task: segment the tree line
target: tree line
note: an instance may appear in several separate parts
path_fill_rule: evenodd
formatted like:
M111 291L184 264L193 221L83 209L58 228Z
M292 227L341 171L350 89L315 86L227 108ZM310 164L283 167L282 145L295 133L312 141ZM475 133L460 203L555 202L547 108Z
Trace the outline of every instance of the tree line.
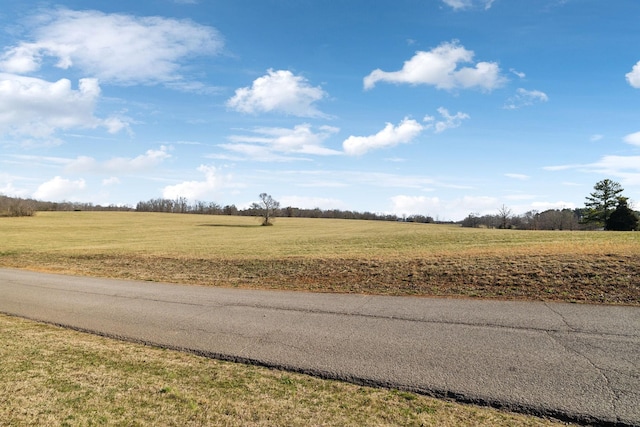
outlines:
M109 206L95 205L91 203L69 202L57 202L41 201L29 198L11 197L0 194L0 216L33 216L38 211L133 211L132 207L128 206L108 205Z
M274 217L321 218L396 221L423 223L437 223L431 216L424 215L398 216L394 214L385 214L335 209L323 210L319 208L306 209L289 206L281 208L279 203L266 193L260 193L260 201L245 209L240 209L233 205L222 205L215 202L197 201L190 203L188 199L181 197L175 199L157 198L138 202L136 207L112 205L104 206L88 203L66 202L51 202L0 195L0 216L32 216L38 211L127 211L217 215L253 216L262 218L263 225L272 225ZM512 210L504 205L498 209L496 214L482 215L472 213L458 223L464 227L476 227L531 230L594 230L598 229L623 231L638 230L640 226L640 213L630 208L627 197L622 196L623 190L619 183L606 179L594 185L594 190L586 199L585 207L574 209L552 209L541 212L531 211L521 215L513 215Z
M175 199L161 198L156 198L138 202L135 207L124 205L105 205L76 202L57 202L41 201L33 199L0 195L0 216L32 216L38 211L127 211L217 215L248 216L263 217L263 208L260 203L254 203L249 208L241 209L232 204L226 205L208 201L197 201L190 203L188 199L181 197ZM306 209L289 206L280 208L278 203L278 208L273 210L272 217L323 218L373 220L417 222L422 223L431 223L435 222L432 217L423 215L415 215L400 217L396 215L335 209L324 210L319 208Z
M552 209L541 212L535 211L530 211L522 215L513 215L510 209L503 205L495 215L488 215L470 214L460 223L464 227L507 228L529 230L595 230L599 229L617 231L628 231L639 230L640 224L640 212L632 210L628 203L628 198L622 195L623 189L620 184L609 179L605 179L595 184L594 191L587 196L584 208L570 209Z
M260 202L253 203L249 208L241 209L233 205L222 205L214 202L196 201L191 203L185 198L180 197L176 199L157 198L138 202L134 210L141 212L157 212L195 214L249 216L264 217L266 212L265 222L271 222L274 217L319 218L349 219L395 221L401 221L427 223L435 222L431 216L415 215L402 217L392 214L382 214L365 211L361 212L349 210L332 209L324 210L319 208L307 209L289 206L281 208L279 203L266 193L259 194Z

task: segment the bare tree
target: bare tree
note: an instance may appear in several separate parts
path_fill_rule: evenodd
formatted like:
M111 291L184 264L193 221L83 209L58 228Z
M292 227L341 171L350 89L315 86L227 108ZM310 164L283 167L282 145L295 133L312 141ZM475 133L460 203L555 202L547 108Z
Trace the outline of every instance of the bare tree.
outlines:
M280 206L279 202L272 198L272 196L262 192L259 196L260 200L260 203L254 203L251 208L259 211L262 219L262 226L268 226L273 225L273 218L275 217Z
M510 223L509 223L512 216L512 210L503 204L499 209L498 212L498 216L500 220L500 228L505 229L510 228Z

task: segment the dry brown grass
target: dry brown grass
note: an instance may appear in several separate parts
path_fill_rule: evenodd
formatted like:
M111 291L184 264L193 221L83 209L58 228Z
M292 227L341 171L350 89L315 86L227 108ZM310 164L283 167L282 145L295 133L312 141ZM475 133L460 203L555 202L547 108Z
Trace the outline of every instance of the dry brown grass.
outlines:
M305 426L312 425L335 426L550 426L563 424L530 416L513 414L488 408L452 403L410 393L365 387L334 381L327 381L303 375L218 361L178 352L111 340L100 337L0 315L0 426L36 425L41 426L115 425L128 426L157 425L168 426L209 425L232 426Z
M61 213L40 213L34 218L5 218L0 221L0 231L4 239L0 251L0 266L23 268L64 273L204 285L272 289L400 295L452 296L640 305L640 233L523 231L467 229L451 226L360 221L279 218L275 227L260 227L256 218L136 213L65 212Z

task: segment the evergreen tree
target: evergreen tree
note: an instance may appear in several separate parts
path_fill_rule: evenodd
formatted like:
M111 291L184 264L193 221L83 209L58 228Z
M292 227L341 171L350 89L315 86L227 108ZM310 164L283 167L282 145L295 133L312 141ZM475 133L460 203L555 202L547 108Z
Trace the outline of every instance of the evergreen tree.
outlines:
M587 213L583 220L586 223L595 223L608 229L607 227L608 221L618 202L620 195L624 190L619 183L606 179L597 183L594 187L595 191L590 194L590 196L586 197L587 201L585 205L587 209Z
M618 199L618 204L615 210L611 214L606 223L606 229L616 231L632 231L637 229L639 220L637 214L633 210L628 207L628 200L625 196Z

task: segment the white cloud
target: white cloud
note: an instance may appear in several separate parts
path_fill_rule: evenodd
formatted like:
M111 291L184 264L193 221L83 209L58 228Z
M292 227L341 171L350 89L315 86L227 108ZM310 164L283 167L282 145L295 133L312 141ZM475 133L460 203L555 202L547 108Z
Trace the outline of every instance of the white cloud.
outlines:
M523 72L518 71L511 67L509 71L521 79L524 79L526 76L527 75Z
M504 197L506 200L515 201L532 200L537 198L539 196L528 194L514 194L505 196ZM528 178L529 177L525 178L528 179Z
M499 65L494 62L477 62L473 68L467 67L458 68L458 65L473 62L474 52L466 49L457 43L457 41L443 43L430 51L418 51L411 60L406 61L400 71L388 72L377 69L364 78L364 89L372 89L376 83L383 81L391 83L403 83L415 85L421 84L432 85L439 89L451 90L456 89L479 88L485 90L491 90L501 86L507 80L501 75Z
M530 205L533 210L536 210L541 212L552 209L575 209L576 207L575 203L562 201L552 202L542 201L544 202L534 202Z
M512 173L506 173L505 176L513 179L522 180L526 180L530 179L530 176L522 174Z
M437 109L440 114L444 120L437 120L432 116L426 116L422 121L429 123L429 126L433 126L435 133L440 133L448 129L455 128L459 127L462 123L462 120L468 119L471 117L465 113L459 112L452 116L446 108L441 107Z
M634 171L640 173L640 156L621 156L609 155L603 157L599 161L589 165L588 166L601 169L604 172L609 172L614 173L626 170Z
M431 191L431 187L435 184L434 180L428 177L422 176L392 174L386 173L379 173L357 172L352 174L347 174L347 179L373 186L387 188L411 188L418 189L422 191Z
M604 137L604 135L600 134L595 134L591 136L590 139L591 142L596 142L602 140Z
M251 87L237 89L234 96L227 101L227 107L243 113L277 112L300 117L327 117L320 111L313 105L328 95L321 87L312 87L304 77L295 75L290 71L269 69L265 75L254 80Z
M624 142L628 143L628 144L640 146L640 132L635 132L624 137Z
M173 199L180 197L184 197L190 200L206 199L213 196L215 192L219 191L230 177L221 176L214 166L201 165L197 170L205 175L204 181L186 181L175 185L167 186L163 189L163 197Z
M143 154L133 158L117 157L108 160L102 163L91 157L85 156L80 156L73 160L67 162L65 169L68 172L115 173L128 173L148 170L158 165L172 156L168 152L172 147L161 146L159 150L150 149Z
M476 6L482 7L486 10L490 9L492 5L495 0L442 0L445 4L451 7L455 10L463 10L472 8Z
M228 150L238 152L258 160L273 159L280 154L335 155L343 154L339 151L324 147L324 141L332 135L338 132L338 128L327 126L320 127L318 131L314 131L310 124L296 125L293 129L287 128L265 127L253 129L251 135L233 135L229 137L231 144L221 144L220 146ZM285 158L291 160L290 156Z
M103 179L102 182L103 186L107 186L116 185L121 183L121 180L117 177L109 177L111 178Z
M282 207L290 206L305 209L313 209L317 208L324 209L348 209L348 205L339 199L315 197L295 196L284 196L279 198Z
M17 197L28 197L28 193L25 189L20 189L14 186L14 180L19 179L6 173L0 173L0 195L12 196Z
M94 128L102 126L112 133L128 128L127 118L114 118L100 119L94 116L95 105L100 95L101 90L96 79L80 79L78 89L73 89L69 80L61 79L53 83L41 79L0 73L0 134L6 133L21 137L30 137L38 139L49 138L58 130L65 130L75 128Z
M343 142L343 148L346 154L353 155L360 155L365 153L370 150L374 149L391 147L403 143L409 143L419 135L425 127L413 119L405 118L401 123L396 126L388 122L384 129L374 135L368 136L351 136Z
M636 88L640 88L640 61L638 61L633 67L631 72L627 73L626 75L626 79L629 84L633 87Z
M398 215L408 215L419 214L426 215L441 208L441 200L437 197L415 196L398 195L391 198L392 206L392 212Z
M43 58L50 57L57 59L56 66L63 69L77 67L84 73L105 82L123 84L168 82L182 80L180 61L189 56L219 53L223 45L222 38L215 29L186 20L179 20L156 17L137 17L121 14L107 14L97 11L74 11L66 9L58 9L38 15L34 21L40 24L32 32L33 41L21 43L6 50L0 58L0 69L12 73L30 73L41 69Z
M84 179L75 180L74 181L57 176L52 179L40 185L33 195L35 199L50 201L77 200L81 198L77 196L86 188L86 183Z
M522 88L518 88L515 95L507 100L504 107L506 109L518 109L526 106L530 106L538 103L547 102L549 99L547 95L543 92L536 90L527 90Z
M392 213L400 216L405 215L428 215L436 217L441 213L446 214L445 220L461 220L471 213L478 213L482 215L496 212L500 204L498 198L483 196L467 196L460 198L445 200L438 197L415 196L399 195L391 198L392 206Z
M640 156L624 156L608 155L602 157L599 161L587 164L578 164L551 166L542 168L551 171L558 171L576 169L589 173L596 173L602 176L607 176L621 180L622 184L627 185L640 186Z

